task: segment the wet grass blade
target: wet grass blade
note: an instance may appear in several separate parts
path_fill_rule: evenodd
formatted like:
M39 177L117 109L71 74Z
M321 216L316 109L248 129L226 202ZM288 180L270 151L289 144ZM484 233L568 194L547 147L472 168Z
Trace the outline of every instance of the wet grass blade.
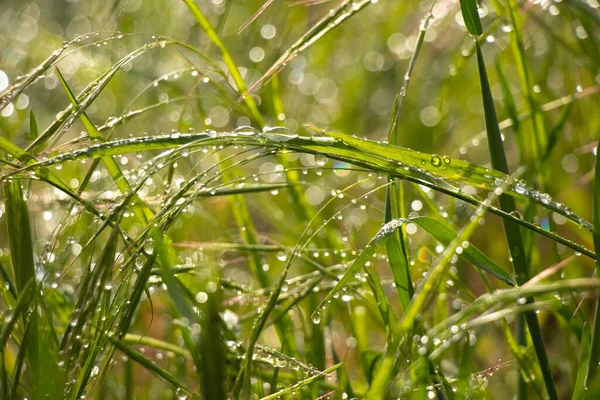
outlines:
M1 262L0 263L0 275L5 284L7 289L15 300L18 296L16 286L6 266Z
M531 68L527 61L524 39L522 31L522 24L519 12L520 6L516 0L507 0L507 13L513 28L509 35L512 52L515 59L518 72L521 83L522 92L527 105L532 115L531 120L533 134L525 137L530 139L529 141L523 140L523 145L520 149L524 154L529 166L533 166L537 164L538 158L543 155L547 140L547 135L543 117L535 100L534 87ZM536 171L530 171L530 173L536 174Z
M464 344L462 348L460 361L458 374L457 378L458 382L457 381L456 400L466 400L468 396L470 384L471 358L471 352L469 336L467 334Z
M109 173L122 193L127 192L130 188L128 182L124 177L117 163L112 157L107 156L105 157L101 157ZM80 119L89 137L94 141L105 142L106 140L100 133L94 124L87 115L85 111L82 111L80 115ZM58 68L56 68L56 73L74 108L78 108L79 104L77 98L71 90Z
M585 323L582 331L582 335L580 341L580 350L579 367L575 384L572 396L572 400L585 399L587 372L590 367L591 356L590 337L590 332L589 325ZM594 381L592 381L587 383L592 385L592 390L594 390Z
M172 385L177 390L185 392L189 395L197 396L201 396L190 388L187 385L165 369L161 368L132 347L117 339L109 335L109 339L114 346L125 355L149 371Z
M596 302L596 307L592 329L591 344L589 359L588 373L586 383L591 391L590 393L596 393L600 388L600 298L598 295ZM594 184L593 207L592 211L593 217L593 240L595 251L600 251L600 153L597 151L595 163L594 176ZM600 280L600 263L597 259L595 262L596 277Z
M271 400L280 398L285 395L295 395L296 391L318 379L326 378L328 374L334 371L343 365L343 363L339 363L323 371L308 378L302 380L294 385L262 398L261 400Z
M29 137L27 138L31 141L32 141L36 139L38 135L38 129L37 122L32 109L30 112Z
M374 2L370 0L345 0L337 7L329 11L329 13L316 23L293 44L282 55L261 77L248 91L252 92L284 69L293 59L319 39L351 17L367 7Z
M312 317L313 321L321 319L321 313L326 309L327 305L342 288L348 285L353 278L354 280L354 275L364 267L367 262L371 260L376 251L380 246L384 245L394 232L402 226L407 221L403 219L396 219L385 224L360 253L352 264L338 281L335 286L326 296L322 301L317 309L313 311Z
M459 257L476 267L486 272L499 279L508 285L513 286L515 285L513 278L499 266L490 259L477 248L470 243L465 246L461 246L461 250ZM446 247L456 238L457 234L451 227L441 221L426 217L416 217L409 220L416 224L430 234L437 241Z
M407 308L414 291L410 273L409 265L404 244L404 235L401 227L385 242L389 262L396 288L403 311ZM402 210L396 189L397 185L393 183L386 188L385 221L386 224L394 219L398 219L399 215L395 215L391 210L395 209L397 214Z
M493 190L497 182L507 179L505 174L476 165L448 158L449 162L443 161L441 157L398 147L390 147L378 142L355 138L351 136L332 132L324 132L331 137L304 137L295 135L271 133L257 137L241 138L235 133L207 134L183 134L161 135L145 138L126 139L94 145L86 149L76 150L25 167L21 171L33 169L41 175L49 175L49 182L77 200L94 214L100 215L94 206L62 184L57 184L45 167L70 161L81 160L125 153L170 148L185 144L220 144L225 145L246 144L271 147L277 149L291 148L295 150L314 154L319 153L385 174L403 178L426 186L476 206L482 204L480 200L465 194L447 182L457 180ZM549 197L527 187L522 183L513 185L504 192L516 197L527 198L591 231L591 224L575 214L567 206L551 201ZM595 259L594 252L561 236L522 219L517 214L506 212L491 205L490 212L549 238L589 257ZM423 171L418 165L428 167L425 159L429 159L432 165L453 164L458 169L446 168L436 168L446 179L441 179L428 171ZM2 145L2 137L0 137L0 148ZM21 154L28 155L21 150Z
M509 174L508 165L504 151L501 134L498 126L495 108L483 57L479 43L476 41L478 67L485 115L485 121L488 138L488 144L492 167L501 172ZM549 397L553 400L557 400L558 396L546 352L541 329L535 312L526 312L525 317L544 380ZM516 283L522 285L529 280L529 269L520 229L518 225L504 219L503 223L506 237L516 276ZM514 198L502 193L499 197L500 210L510 213L517 210ZM533 302L533 298L528 298L527 302Z
M17 290L20 296L26 294L24 307L28 308L34 300L36 283L34 260L34 250L32 240L28 206L24 198L20 181L12 180L4 183L4 193L6 201L6 223L10 249L10 257ZM31 325L31 332L23 346L27 352L28 368L31 372L34 385L42 390L38 385L44 381L40 379L40 353L38 337L38 314L35 310L27 319ZM31 292L25 290L30 283L35 289Z
M0 350L1 348L3 354L6 347L7 342L15 326L20 319L26 320L26 315L31 305L32 297L35 296L35 283L31 280L21 291L21 293L13 307L13 311L11 317L5 320L0 333Z
M225 326L220 316L222 300L222 293L219 285L214 283L218 280L217 269L212 265L207 266L211 271L211 276L204 283L204 293L208 293L206 301L200 304L201 318L201 327L199 349L201 356L200 362L202 365L200 372L204 397L208 399L223 400L227 399L226 385L227 379L225 372L226 352L221 326ZM211 285L215 285L217 289L211 292Z
M477 37L481 35L483 31L481 23L479 16L477 4L475 0L460 0L460 4L463 18L467 29L470 35Z
M252 96L246 95L247 90L246 86L237 66L228 50L204 14L195 2L191 0L182 0L188 7L196 20L211 41L218 47L222 54L224 62L235 84L236 84L238 93L242 96L245 103L251 113L253 118L260 126L264 125L262 117L258 109L256 102Z

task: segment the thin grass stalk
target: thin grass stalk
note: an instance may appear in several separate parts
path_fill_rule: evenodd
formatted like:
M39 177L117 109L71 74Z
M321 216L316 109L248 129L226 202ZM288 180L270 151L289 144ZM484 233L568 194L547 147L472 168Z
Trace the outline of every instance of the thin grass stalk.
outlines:
M591 343L586 384L591 393L597 393L600 388L600 294L596 299L595 313L592 330ZM593 240L595 251L600 251L600 155L597 150L594 172L594 185L593 208ZM595 260L596 277L600 280L600 261Z
M485 120L488 137L488 144L492 167L497 170L509 174L508 166L500 132L497 122L497 118L481 49L478 41L476 41L477 56L480 80L485 113ZM530 332L531 339L534 347L550 399L558 400L558 394L556 390L546 351L540 326L535 312L525 312L525 319ZM516 276L517 285L524 285L530 278L525 249L523 243L519 226L510 221L503 220L506 237ZM502 193L499 197L500 209L511 214L517 210L514 198ZM528 297L527 303L534 302L533 297Z
M237 87L238 92L243 96L243 100L250 111L254 120L261 125L264 125L263 119L258 109L256 102L252 96L246 95L247 90L243 79L232 57L227 48L221 40L218 34L214 29L200 8L191 0L183 0L200 26L204 31L209 39L218 47L222 54L224 62L233 80Z

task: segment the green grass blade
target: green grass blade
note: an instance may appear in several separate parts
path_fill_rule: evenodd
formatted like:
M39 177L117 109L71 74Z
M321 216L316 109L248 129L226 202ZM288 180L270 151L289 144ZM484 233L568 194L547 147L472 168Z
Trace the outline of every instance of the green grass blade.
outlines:
M33 255L34 255L29 216L28 206L24 198L21 186L19 180L12 180L3 184L6 203L7 236L9 240L11 261L17 289L20 295L24 290L27 284L32 281L35 286L35 271Z
M29 137L27 138L32 141L36 139L39 133L38 134L38 129L37 122L32 109L30 112Z
M589 325L585 322L584 325L580 342L580 350L579 367L575 384L572 396L572 400L584 399L585 397L587 372L591 366L590 363L591 358L590 333ZM594 384L592 380L591 382L593 391Z
M28 308L34 300L36 290L31 292L24 290L30 282L35 289L36 285L35 269L33 257L34 253L28 207L23 195L20 181L12 180L4 183L4 191L6 202L6 223L10 249L10 256L17 289L20 296L26 293L25 303ZM23 346L27 350L28 368L31 372L33 381L35 386L41 383L40 378L40 352L38 340L38 333L37 312L33 311L28 319L31 326L31 332Z
M271 400L278 399L285 395L292 395L296 394L296 391L318 379L325 378L329 374L337 369L343 365L343 363L339 363L323 371L308 378L302 380L294 385L262 398L260 400Z
M547 136L543 115L539 112L539 108L535 99L534 86L534 80L530 65L527 61L525 49L525 40L523 36L521 18L519 12L520 6L516 0L507 0L507 7L508 15L513 28L509 34L512 52L515 59L524 99L532 115L531 120L533 135L528 135L524 138L531 138L527 142L523 140L524 145L520 150L524 153L524 157L527 161L528 165L532 167L536 165L546 146ZM536 171L530 171L532 174Z
M127 181L124 177L116 161L111 157L103 157L102 159L109 173L114 180L121 192L124 193L128 191L130 187ZM87 115L85 111L81 111L80 119L87 133L92 140L101 142L105 142L105 138L100 133L94 124ZM60 81L72 104L74 109L79 108L79 103L58 68L56 68L56 73Z
M499 266L490 259L477 248L471 244L467 246L461 246L461 252L458 256L476 267L496 277L508 285L513 286L515 285L513 278ZM423 229L443 245L447 246L456 238L457 234L453 229L443 222L427 217L418 217L409 219Z
M190 0L182 0L188 7L196 20L211 41L219 48L222 54L224 62L236 86L240 96L243 96L243 100L250 111L254 120L261 126L264 125L262 117L258 109L256 102L252 96L246 95L247 90L246 86L237 66L228 50L202 11L194 1Z
M400 227L385 243L389 262L402 309L406 310L413 294L414 290L411 278L408 260L403 243L403 232ZM392 211L392 206L397 210L401 210L397 196L397 192L391 192L396 186L393 182L386 190L385 223L391 222L394 218Z
M478 66L485 116L485 121L488 138L488 144L492 167L501 172L508 174L508 165L504 151L501 134L498 126L494 103L480 46L476 41ZM503 220L504 228L509 250L515 271L517 284L522 285L529 280L529 268L519 226L510 221ZM535 350L542 373L548 394L552 400L557 400L558 396L549 364L542 335L537 316L534 312L527 312L525 316ZM502 193L499 197L500 208L504 211L510 213L517 210L514 198ZM532 302L532 297L526 300Z
M222 300L222 293L215 281L218 280L217 270L214 266L208 266L211 270L212 274L204 283L204 292L208 294L206 301L200 305L201 317L201 327L199 349L201 356L200 362L202 365L201 373L203 395L206 399L225 400L227 396L225 387L227 379L225 374L226 352L225 345L222 338L223 335L220 328L224 325L220 315ZM211 285L216 285L216 290L211 292Z
M599 296L596 301L596 306L593 325L592 327L591 346L589 361L588 373L586 382L592 393L600 389L600 300ZM600 155L596 154L594 174L594 184L593 207L592 211L593 217L593 239L594 247L596 251L600 250L600 159ZM596 277L600 279L600 263L597 259L595 262Z
M396 219L385 224L360 253L350 267L346 271L336 284L334 288L330 291L322 301L317 309L313 311L311 318L315 321L321 319L321 313L326 309L327 305L341 289L349 284L354 277L354 275L370 261L378 248L386 243L390 236L407 221L404 219Z
M457 400L466 400L468 396L470 384L471 358L471 343L467 334L464 345L462 346L461 355L458 374L457 378L458 380L457 385L456 396Z
M295 58L319 39L351 17L373 3L371 0L345 0L337 7L331 10L321 19L317 22L281 55L281 56L261 77L249 90L250 92L259 87L281 71Z
M6 286L8 290L14 299L17 299L18 296L16 286L11 275L10 275L9 271L5 265L1 262L0 263L0 275Z
M160 367L132 347L117 339L109 335L109 339L114 346L125 355L149 371L172 385L176 389L187 393L188 395L199 396L198 394L175 376L165 369Z
M2 329L0 332L0 348L5 349L9 338L14 327L22 317L25 321L26 313L28 312L31 305L32 299L35 295L35 283L31 280L21 291L21 293L13 307L13 312L10 318L6 319L3 324Z
M73 43L80 39L82 37L76 37L58 49L54 50L50 56L40 64L34 68L20 80L19 80L4 91L0 97L0 111L4 109L11 102L28 87L47 71L53 65L57 62L67 48Z
M460 0L460 4L463 17L466 27L470 35L477 37L481 35L483 31L481 23L479 16L477 4L476 0Z

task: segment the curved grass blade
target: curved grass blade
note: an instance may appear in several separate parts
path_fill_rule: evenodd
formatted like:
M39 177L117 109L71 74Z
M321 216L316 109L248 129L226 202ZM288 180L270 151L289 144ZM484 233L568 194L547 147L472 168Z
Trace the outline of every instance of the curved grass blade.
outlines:
M78 97L80 99L77 106L71 105L61 112L55 121L38 136L36 140L25 149L29 152L34 152L42 150L50 139L56 139L71 126L80 115L86 110L105 88L119 70L126 64L132 61L143 54L150 49L157 48L161 48L167 45L179 44L175 41L161 39L147 44L135 50L127 55L114 64L105 72L89 84Z
M386 243L390 236L408 220L404 219L396 219L384 224L377 234L372 238L349 268L346 271L336 284L334 288L329 292L320 304L318 308L314 310L311 317L313 321L321 319L321 311L325 309L327 305L342 288L348 285L358 271L365 266L366 263L371 260L377 249L379 247Z
M377 172L409 180L428 187L476 206L482 203L477 198L464 194L457 188L436 177L432 174L404 161L411 162L411 158L421 159L427 156L433 160L436 155L428 155L408 149L391 147L394 151L398 150L407 155L407 159L396 157L392 160L377 155L368 153L366 149L357 149L341 140L336 141L330 137L304 137L296 135L271 133L258 136L254 133L249 136L243 136L236 132L217 134L210 132L196 134L178 133L122 140L93 145L85 149L76 150L39 162L31 164L18 171L24 172L29 169L35 169L40 175L49 174L47 170L38 168L66 162L126 153L170 148L186 144L190 145L217 144L225 146L239 144L266 146L277 149L288 149L315 154L319 153L332 158L358 165ZM581 226L591 230L591 224L573 213L567 206L553 201L547 196L536 192L519 182L503 192L517 197L522 196L537 202L552 211L562 215ZM596 257L594 252L537 225L524 220L516 213L509 213L490 205L490 212L549 238L593 259ZM503 178L492 178L496 175L507 176L496 171L469 164L466 169L458 169L459 173L471 177L462 179L472 181L471 168L482 168L492 175L476 175L485 188L494 189L493 182L501 182ZM95 214L99 214L95 207L70 190L51 182L70 196L75 198ZM357 141L373 147L380 152L382 143L353 138L353 143ZM346 139L347 135L327 132ZM439 168L440 173L446 173L445 169ZM4 144L0 136L0 147Z
M199 397L200 395L194 391L176 377L166 370L160 367L150 360L142 355L142 354L128 345L114 337L109 335L108 337L112 344L120 351L128 357L149 371L172 385L176 389L180 390L190 395Z
M343 365L343 363L339 363L329 368L306 379L302 380L296 384L292 386L262 398L260 400L272 400L281 398L282 396L291 394L294 395L297 390L313 382L318 379L326 377L330 373L334 371Z
M511 276L499 266L490 259L477 248L471 244L467 246L461 246L462 251L458 256L472 265L490 274L499 279L508 285L515 286L515 282ZM436 241L440 242L443 246L447 246L456 238L457 234L453 229L443 222L427 217L416 217L409 220L418 225L431 235Z
M75 150L35 163L31 163L18 172L22 172L42 166L48 166L65 162L135 152L170 148L185 144L191 145L216 144L226 145L241 144L271 147L281 149L287 147L294 150L316 154L320 153L328 157L342 160L387 174L391 174L408 179L420 178L425 181L435 181L436 190L452 190L456 195L460 194L458 188L448 183L458 181L491 191L507 178L507 174L464 161L434 154L423 153L406 148L399 147L335 132L326 132L313 128L329 137L305 137L295 134L269 131L258 135L253 132L224 132L217 135L213 132L203 133L177 133L121 140L99 144L95 144L84 149ZM551 197L528 187L522 182L517 182L505 191L512 196L529 199L549 210L557 213L591 231L591 223L574 214L566 205L553 201ZM3 144L0 137L0 149Z
M0 110L2 110L25 89L32 83L36 81L41 76L53 65L54 65L65 50L67 48L79 38L75 38L58 49L53 52L47 59L29 73L21 80L17 80L17 83L16 83L5 90L0 97Z

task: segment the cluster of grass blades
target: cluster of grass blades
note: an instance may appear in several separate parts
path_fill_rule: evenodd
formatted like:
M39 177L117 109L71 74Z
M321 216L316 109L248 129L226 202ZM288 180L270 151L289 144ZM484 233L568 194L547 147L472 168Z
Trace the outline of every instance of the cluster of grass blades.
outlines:
M600 118L586 109L598 106L600 21L597 2L560 2L542 6L510 0L479 4L474 0L424 2L416 6L367 0L301 1L288 6L271 0L246 2L155 0L146 2L115 1L106 18L125 32L104 30L78 36L41 56L27 55L13 72L5 55L0 61L0 396L4 399L155 399L391 399L600 398L600 305L597 252L600 248L600 168L595 149ZM181 23L168 35L133 33L135 10L154 6ZM355 60L355 47L381 48L372 20L381 22L389 52L370 50ZM22 9L23 21L40 20L40 6ZM255 67L241 66L254 34L259 38L248 54ZM380 80L391 87L369 91ZM349 40L359 28L367 37ZM288 13L294 24L277 15ZM6 5L6 15L19 13ZM0 43L10 34L0 31Z

